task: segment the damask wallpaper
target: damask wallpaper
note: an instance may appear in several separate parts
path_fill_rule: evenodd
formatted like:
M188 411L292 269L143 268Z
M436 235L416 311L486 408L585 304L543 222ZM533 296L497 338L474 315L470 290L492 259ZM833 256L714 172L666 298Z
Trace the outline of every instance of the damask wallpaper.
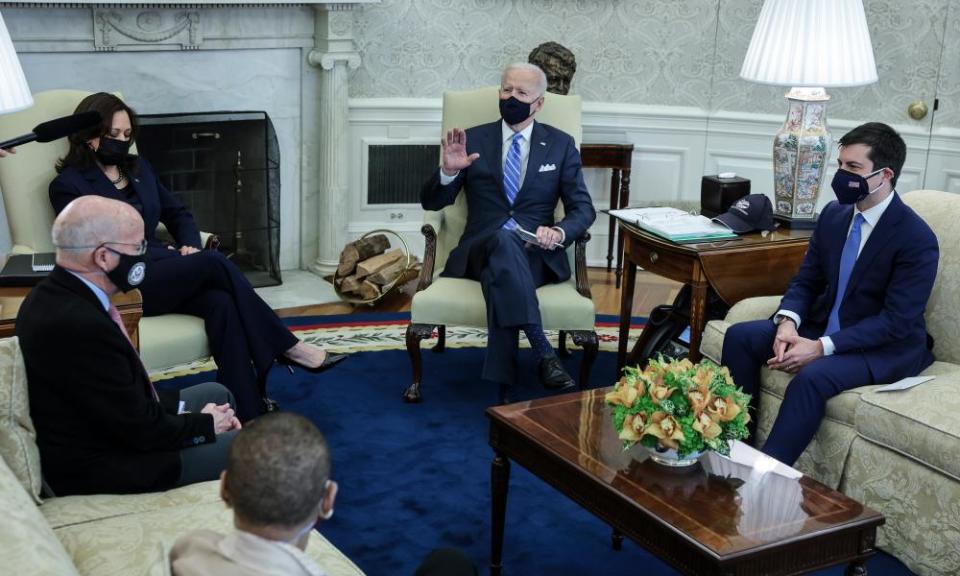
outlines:
M363 63L350 80L352 97L438 97L445 89L461 89L496 83L505 63L524 60L533 47L548 40L558 41L574 51L579 66L571 89L589 101L620 102L754 113L786 114L782 96L787 88L757 85L739 79L739 70L763 0L383 0L382 4L366 7L355 15L355 38ZM940 110L936 117L936 125L960 127L960 4L955 0L864 0L881 81L867 87L831 89L830 117L854 120L878 120L901 125L929 126L930 116L918 122L905 113L910 102L921 98L931 107L939 85Z

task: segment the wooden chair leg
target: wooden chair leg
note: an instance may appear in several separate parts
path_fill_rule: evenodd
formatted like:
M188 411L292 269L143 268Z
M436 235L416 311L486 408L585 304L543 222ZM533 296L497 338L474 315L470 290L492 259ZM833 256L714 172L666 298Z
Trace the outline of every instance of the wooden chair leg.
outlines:
M584 390L588 388L590 383L590 373L598 352L598 339L595 331L572 331L571 333L574 343L582 347L584 351L578 385L580 390Z
M420 343L423 339L431 337L434 329L434 325L426 324L418 324L410 323L406 331L406 342L407 350L411 360L413 381L411 385L406 389L403 395L404 401L408 403L419 403L422 399L420 390L420 386L422 375L422 361Z
M563 330L559 330L559 344L557 353L561 357L566 357L570 355L570 353L566 346L566 342L567 332Z
M445 349L445 325L437 325L438 336L438 340L436 344L431 350L435 353L442 353Z

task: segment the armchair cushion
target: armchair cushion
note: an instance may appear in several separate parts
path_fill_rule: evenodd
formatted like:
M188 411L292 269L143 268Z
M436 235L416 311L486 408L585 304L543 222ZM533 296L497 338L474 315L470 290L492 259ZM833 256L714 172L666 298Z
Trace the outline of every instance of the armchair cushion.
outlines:
M233 513L218 499L142 511L138 513L119 515L91 522L69 525L56 529L56 534L82 574L113 575L143 574L166 560L158 557L161 547L167 547L185 533L195 529L207 529L225 533L233 529ZM328 574L363 574L352 562L318 533L312 533L306 553L320 564ZM218 482L213 481L197 485L216 495Z
M13 574L39 574L76 575L77 573L70 558L31 498L2 458L0 458L0 508L3 512L3 519L0 523L0 556L4 573Z
M870 441L907 455L960 481L960 459L956 459L956 449L960 442L960 422L956 417L960 404L957 392L960 387L960 365L941 362L936 362L921 374L937 376L934 380L905 391L892 393L872 392L864 393L856 411L857 432Z
M478 327L486 327L486 308L480 284L474 280L439 277L426 289L416 294L411 305L411 318L414 323ZM595 322L593 302L577 293L575 284L572 279L562 283L546 285L537 290L544 328L550 330L593 330Z
M188 363L210 357L210 352L203 319L188 315L171 313L142 319L139 324L140 354L145 367L150 372Z
M23 489L39 504L41 487L41 473L39 451L36 441L36 431L30 417L27 384L25 368L19 346L18 338L14 336L0 340L0 456Z

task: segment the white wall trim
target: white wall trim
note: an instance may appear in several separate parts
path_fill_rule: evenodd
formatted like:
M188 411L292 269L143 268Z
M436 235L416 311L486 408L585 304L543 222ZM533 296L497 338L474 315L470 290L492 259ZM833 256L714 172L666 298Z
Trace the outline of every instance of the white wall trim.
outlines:
M631 202L672 201L699 202L700 179L703 174L732 169L751 179L753 192L772 195L772 138L783 122L784 116L721 111L710 113L697 108L641 105L624 103L584 102L582 122L584 142L631 143L635 145L631 183ZM350 239L375 228L389 228L402 234L415 254L422 255L423 240L419 230L423 211L416 205L367 205L366 200L368 145L388 143L420 144L436 142L440 134L442 98L351 98L349 102L351 140L355 158L350 179L350 194L353 199L347 230ZM936 130L933 136L916 126L894 126L903 136L908 146L908 156L900 189L906 191L920 187L926 177L925 187L960 192L960 172L957 161L960 156L960 129ZM601 213L590 231L593 237L588 250L588 264L605 267L608 232L608 218ZM586 169L585 179L598 209L609 207L609 170ZM834 141L860 123L837 118L829 121ZM820 207L832 198L827 181L820 198Z

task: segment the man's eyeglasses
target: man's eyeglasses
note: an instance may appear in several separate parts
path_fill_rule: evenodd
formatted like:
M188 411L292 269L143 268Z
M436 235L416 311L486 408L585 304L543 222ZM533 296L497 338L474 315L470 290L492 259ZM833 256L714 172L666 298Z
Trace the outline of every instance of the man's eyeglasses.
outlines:
M118 254L121 253L110 248L109 245L126 246L136 247L137 251L133 254L138 256L146 254L148 244L146 238L138 243L129 243L110 241L106 241L96 245L68 246L58 246L56 247L62 250L78 250L95 249L102 246Z

